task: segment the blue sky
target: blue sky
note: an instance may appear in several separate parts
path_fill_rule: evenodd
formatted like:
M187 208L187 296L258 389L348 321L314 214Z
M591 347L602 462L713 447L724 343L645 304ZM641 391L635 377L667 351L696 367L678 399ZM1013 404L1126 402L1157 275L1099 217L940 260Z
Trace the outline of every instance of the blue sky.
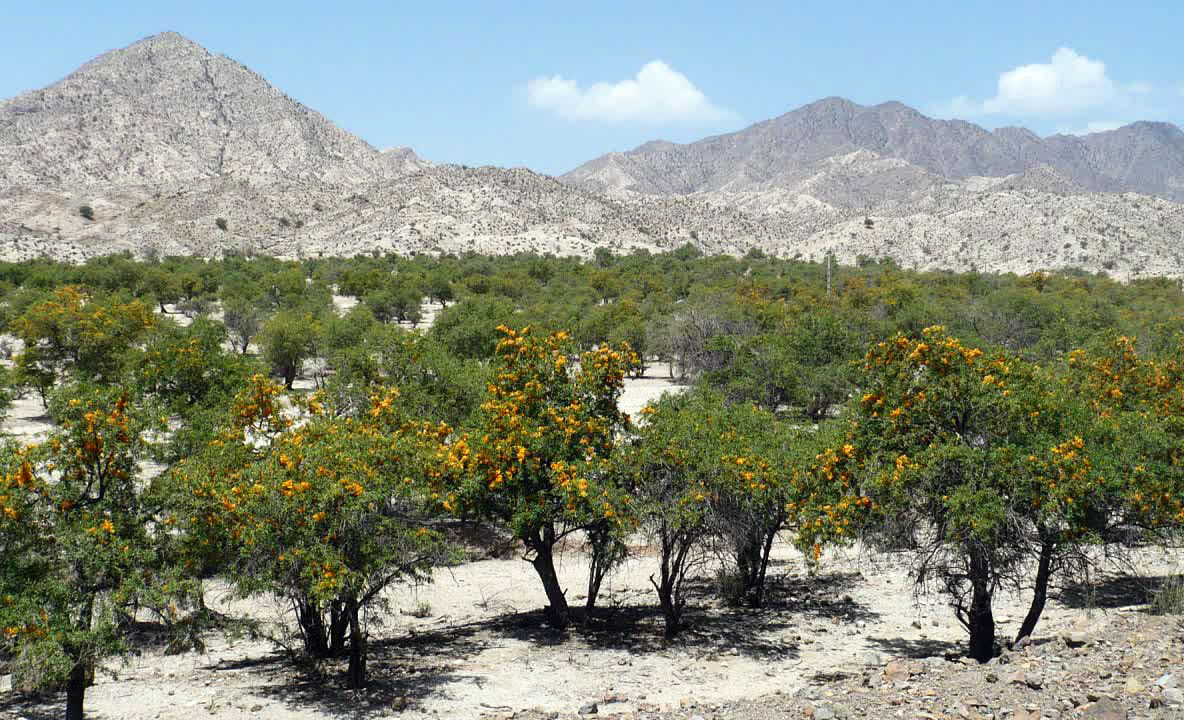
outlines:
M543 172L563 172L602 153L659 138L682 142L743 127L823 97L840 95L865 104L897 99L931 115L963 117L988 127L1019 124L1043 134L1108 127L1144 118L1184 124L1183 2L1172 0L1112 2L753 2L747 3L631 2L319 2L260 0L228 2L0 2L7 33L0 50L0 98L53 83L95 55L168 29L250 66L282 90L378 147L409 145L431 161L530 167Z

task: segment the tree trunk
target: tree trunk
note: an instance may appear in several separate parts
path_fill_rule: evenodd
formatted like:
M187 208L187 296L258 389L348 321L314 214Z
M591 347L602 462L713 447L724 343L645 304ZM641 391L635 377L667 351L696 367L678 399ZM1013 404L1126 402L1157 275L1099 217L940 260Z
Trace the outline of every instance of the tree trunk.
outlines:
M303 600L298 600L296 604L297 617L304 643L305 651L310 657L319 658L325 658L331 656L327 631L321 609L311 601Z
M553 558L554 530L546 527L542 537L536 536L530 547L535 554L532 564L539 576L544 588L548 601L547 613L548 621L555 627L561 629L565 628L569 621L569 609L564 592L559 582L554 566Z
M85 691L88 686L93 683L94 675L94 663L83 656L79 648L67 648L75 661L68 677L67 686L66 720L83 720L83 712ZM93 617L93 597L88 597L79 612L77 627L81 632L88 632L91 628Z
M1030 636L1034 630L1042 614L1047 598L1048 587L1051 571L1052 558L1055 546L1051 539L1044 539L1042 542L1034 588L1034 595L1028 612L1015 639L1016 644L1025 637Z
M768 566L773 542L776 538L778 531L775 530L767 535L760 559L760 565L756 588L756 593L754 607L763 607L764 595Z
M83 720L84 716L83 708L85 691L87 686L87 675L86 664L82 661L77 661L69 675L67 686L66 720Z
M969 612L968 627L970 634L970 641L969 656L983 664L994 656L995 627L992 610L992 601L988 560L979 553L972 553L970 565L970 577L972 585L972 600Z
M338 657L343 654L345 649L347 632L349 628L349 618L343 610L343 604L336 601L331 604L330 613L329 640L329 653L334 657Z
M591 525L587 531L591 554L587 595L585 606L585 621L590 617L595 607L603 580L622 556L610 525L607 520L602 519Z
M655 584L659 597L660 605L664 620L664 639L671 640L676 636L680 628L680 612L674 599L671 584L664 578L661 584Z
M682 599L679 595L679 578L689 545L679 542L678 536L663 523L660 533L660 581L655 581L651 574L650 581L657 592L664 620L664 637L668 640L674 639L681 628Z
M351 600L347 603L346 610L349 620L350 650L347 683L348 689L360 689L365 687L367 681L366 658L366 642L360 626L359 611L359 606L356 600Z

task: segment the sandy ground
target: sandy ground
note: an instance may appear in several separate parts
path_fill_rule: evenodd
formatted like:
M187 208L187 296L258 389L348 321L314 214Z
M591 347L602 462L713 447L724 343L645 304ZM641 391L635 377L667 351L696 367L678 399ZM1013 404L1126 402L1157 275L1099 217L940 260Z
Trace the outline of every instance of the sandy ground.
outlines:
M329 664L321 677L295 666L269 641L208 636L206 652L166 655L151 645L125 663L110 663L86 696L91 718L286 718L375 717L394 713L405 718L466 718L527 709L568 714L595 700L604 714L739 702L774 693L790 694L828 674L879 665L893 657L925 657L958 651L965 634L938 596L916 599L900 559L850 549L826 555L821 573L811 576L794 550L781 545L776 551L770 607L763 610L724 609L712 598L709 568L695 581L688 612L689 629L673 643L665 643L648 578L657 560L644 548L607 582L600 603L604 613L587 625L561 634L542 625L543 592L531 567L520 559L488 559L438 571L432 584L393 590L383 626L371 622L371 687L360 692L343 689L341 664ZM1101 583L1093 595L1077 587L1053 599L1036 634L1049 637L1069 627L1096 630L1130 609L1134 580ZM280 618L279 607L267 599L232 600L220 586L210 586L207 602L221 612L272 622ZM55 700L39 702L0 695L0 718L54 718ZM560 572L573 605L582 605L586 567L578 549L562 555ZM995 603L1002 637L1015 632L1026 608L1027 597L1003 596ZM1139 566L1150 578L1178 561L1156 554L1141 558ZM420 619L406 613L425 608L430 614Z

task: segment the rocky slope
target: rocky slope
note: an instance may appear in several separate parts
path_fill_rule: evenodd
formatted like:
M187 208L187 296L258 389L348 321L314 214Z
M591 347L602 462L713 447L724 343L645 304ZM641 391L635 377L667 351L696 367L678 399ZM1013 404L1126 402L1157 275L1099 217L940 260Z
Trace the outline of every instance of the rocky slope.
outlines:
M908 179L910 190L924 190L935 177L958 181L977 176L999 177L1020 174L1045 166L1080 188L1092 191L1132 191L1184 202L1184 131L1165 123L1140 122L1111 131L1079 137L1059 135L1043 139L1022 128L1004 128L991 132L965 121L932 119L896 101L868 107L839 98L827 98L742 130L683 145L652 141L630 152L606 154L568 173L563 179L599 189L626 188L641 192L686 194L690 192L792 188L824 167L829 159L862 150L915 166ZM896 189L897 183L866 187L855 204L877 204Z

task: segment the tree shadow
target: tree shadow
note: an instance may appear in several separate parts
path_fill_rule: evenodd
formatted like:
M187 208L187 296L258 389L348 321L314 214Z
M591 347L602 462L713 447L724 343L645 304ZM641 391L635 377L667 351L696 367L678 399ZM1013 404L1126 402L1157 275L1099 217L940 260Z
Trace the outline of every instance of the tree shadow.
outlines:
M958 644L953 642L933 639L924 639L886 638L868 637L867 641L893 657L902 657L917 659L938 656L949 658L958 657L965 654Z
M8 697L3 698L2 717L24 718L28 720L57 720L63 716L66 701L64 693L21 694L14 690L9 692Z
M413 709L445 685L467 679L479 684L480 678L465 674L455 661L479 652L489 645L478 637L486 629L482 622L423 632L415 632L395 638L373 640L369 643L367 661L369 683L365 689L351 690L344 687L347 658L336 658L317 663L294 663L290 653L277 651L265 656L218 663L208 669L228 671L248 669L280 682L262 683L251 689L253 695L282 703L294 709L312 707L334 717L362 719Z
M1059 601L1068 607L1076 609L1110 609L1146 605L1152 600L1156 593L1173 575L1141 576L1127 574L1111 575L1097 582L1085 582L1071 583L1061 587L1058 594Z

